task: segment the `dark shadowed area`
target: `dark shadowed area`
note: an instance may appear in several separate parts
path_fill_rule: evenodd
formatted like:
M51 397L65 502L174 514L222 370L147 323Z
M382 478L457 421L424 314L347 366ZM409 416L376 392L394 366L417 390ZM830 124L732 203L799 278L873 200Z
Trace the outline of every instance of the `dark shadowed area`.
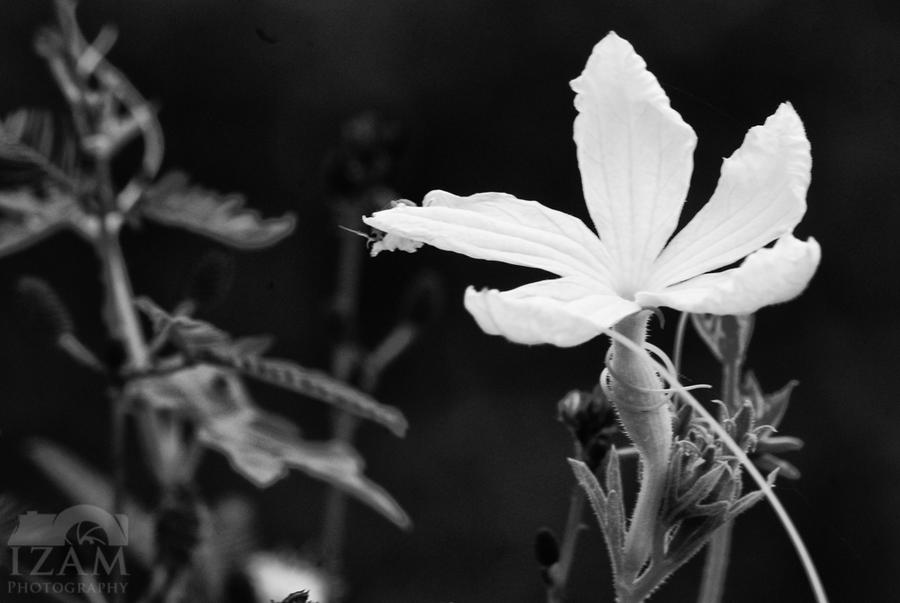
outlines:
M685 216L693 215L714 190L721 161L784 100L791 101L805 122L814 160L808 212L797 232L821 242L823 262L807 293L794 302L760 311L748 362L767 391L799 379L782 432L804 438L807 447L790 458L804 474L800 482L779 481L779 493L805 538L833 601L896 601L893 577L900 568L900 405L895 401L900 330L898 277L900 213L900 20L890 3L754 0L732 3L684 0L662 9L657 2L447 1L241 0L94 1L80 7L81 24L90 36L106 23L118 25L119 41L109 56L158 107L167 138L166 168L180 168L216 191L242 191L263 214L297 213L297 232L273 248L248 254L218 248L234 260L234 283L223 301L199 314L235 334L271 333L277 337L276 355L327 370L331 345L328 316L340 239L353 236L337 229L323 167L346 119L370 109L401 124L406 145L393 185L399 196L417 201L437 187L460 194L502 190L587 219L572 140L573 95L567 83L580 73L593 45L612 29L635 45L699 139ZM594 386L607 345L601 338L572 349L517 346L482 333L461 305L467 284L504 289L528 282L533 272L426 249L414 254L384 254L365 262L362 301L363 339L375 343L394 321L403 284L425 269L438 276L446 295L442 315L383 379L376 397L404 409L412 428L402 441L374 426L364 425L359 442L370 475L402 502L416 526L404 534L361 505L351 506L347 560L351 603L541 602L545 597L532 551L534 534L542 525L562 530L573 479L564 459L571 452L568 434L555 419L556 401L570 389ZM24 321L15 288L21 275L40 275L61 293L86 344L109 351L102 320L102 295L96 259L84 241L67 232L0 262L0 482L42 511L59 511L64 500L18 453L25 439L36 436L61 443L108 469L108 403L104 382L61 355ZM771 510L761 503L738 523L726 600L730 602L813 600L795 554ZM237 492L249 495L260 510L261 539L266 547L312 550L323 518L323 486L297 474L259 493L210 453L199 475L209 501ZM52 20L50 1L4 0L0 9L0 115L22 106L66 108L31 43L37 27ZM214 241L147 224L126 234L124 244L136 291L171 309ZM594 525L583 538L575 571L576 603L613 600L605 549ZM258 404L294 419L311 436L325 436L327 411L322 404L253 385ZM694 383L718 382L717 368L696 335L687 339L685 371ZM696 558L653 597L659 601L693 601L700 567ZM654 342L670 350L677 314L667 310L665 328L653 327ZM148 498L153 492L134 461L129 484Z

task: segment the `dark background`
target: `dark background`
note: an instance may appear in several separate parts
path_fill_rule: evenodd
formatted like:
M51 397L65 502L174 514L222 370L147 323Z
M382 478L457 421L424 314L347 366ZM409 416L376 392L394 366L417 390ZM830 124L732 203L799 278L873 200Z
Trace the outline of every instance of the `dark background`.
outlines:
M898 260L900 128L900 23L889 2L744 1L731 3L685 0L666 7L654 2L607 2L266 0L86 1L79 13L89 36L103 23L116 23L121 38L110 56L161 109L168 144L166 166L187 169L197 181L222 191L243 191L266 215L294 210L300 219L295 235L268 251L236 255L236 282L225 303L200 315L238 334L277 334L276 353L310 366L328 367L330 346L326 316L340 232L334 227L322 167L345 119L372 108L404 125L408 143L395 185L400 196L416 200L433 187L464 194L499 189L586 218L571 135L574 112L568 81L579 74L593 45L612 29L633 43L700 138L686 214L691 216L714 189L721 159L738 147L746 130L790 99L806 124L814 161L808 212L797 235L817 237L823 247L823 262L807 293L792 303L760 311L749 362L769 391L796 377L801 382L781 431L806 439L807 449L791 458L804 473L799 483L779 482L779 493L809 545L833 601L896 601L896 573L900 568L900 407L897 402ZM529 281L530 271L474 261L429 249L415 255L385 254L365 264L363 311L366 341L375 342L393 320L402 283L426 267L438 273L448 294L443 317L387 375L377 396L404 409L413 427L404 441L373 427L364 428L360 444L369 459L369 473L399 499L417 522L413 533L402 534L365 508L352 508L348 560L353 602L539 602L544 597L532 555L532 535L542 524L562 528L572 479L565 466L568 436L554 419L556 399L573 387L591 388L600 369L606 343L599 339L574 349L516 346L481 333L461 305L466 284L504 288ZM19 325L13 289L19 275L42 274L61 292L88 344L104 346L98 266L88 246L72 234L63 234L0 263L0 425L4 455L0 467L15 491L40 491L35 472L14 454L23 438L37 435L63 443L102 466L107 461L107 403L102 383ZM791 546L771 511L762 504L738 523L727 601L804 601L812 598ZM0 114L25 105L64 108L31 42L36 27L51 20L49 1L4 0L0 9ZM300 548L314 543L321 516L322 487L297 475L257 495L212 454L200 476L211 499L235 490L253 494L263 512L262 531L266 546ZM136 289L170 308L177 301L192 270L212 241L148 225L127 235L125 245ZM585 601L612 600L602 539L594 529L584 538L575 573ZM259 404L294 418L312 434L321 435L326 411L314 403L259 387ZM695 560L653 598L662 601L692 601L700 564ZM697 382L717 379L714 365L695 336L688 339L687 371ZM654 339L669 346L676 314L668 312L669 324ZM45 513L61 505L42 499Z

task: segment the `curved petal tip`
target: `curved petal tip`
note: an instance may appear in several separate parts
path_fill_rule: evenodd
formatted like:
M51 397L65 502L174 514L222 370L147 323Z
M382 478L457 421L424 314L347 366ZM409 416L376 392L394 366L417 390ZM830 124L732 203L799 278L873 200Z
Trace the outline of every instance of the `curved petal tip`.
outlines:
M723 315L752 313L765 306L786 302L798 296L806 289L820 262L821 249L817 241L811 237L806 241L802 241L790 234L780 237L773 247L761 249L749 255L739 267L717 273L704 274L658 292L642 292L637 295L637 302L644 306L666 306L689 312Z

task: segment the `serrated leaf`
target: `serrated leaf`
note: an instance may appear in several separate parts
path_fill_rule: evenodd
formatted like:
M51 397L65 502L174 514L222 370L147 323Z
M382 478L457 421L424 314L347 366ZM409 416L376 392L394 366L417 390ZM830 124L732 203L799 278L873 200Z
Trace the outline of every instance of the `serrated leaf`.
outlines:
M306 368L287 360L250 356L210 349L209 355L216 362L235 369L248 376L330 404L344 411L380 424L386 427L396 435L402 437L408 428L408 424L402 412L395 408L380 403L370 396L320 371Z
M678 497L678 492L679 480L682 475L683 458L687 455L684 451L684 443L680 441L673 442L672 451L670 457L662 503L661 512L665 517L670 517L670 507Z
M396 502L379 486L363 476L364 462L349 445L337 442L310 442L303 439L295 425L286 419L257 410L237 375L208 365L197 365L167 374L150 376L133 380L129 385L131 399L139 399L155 408L176 411L195 422L199 442L226 455L235 470L259 487L266 487L284 477L292 468L327 482L364 502L402 528L410 527L409 518Z
M717 486L728 468L727 464L723 463L718 463L715 467L697 479L686 492L679 496L676 504L670 513L670 518L674 521L678 521L681 515L686 512L690 513L704 501Z
M0 193L0 257L12 254L38 242L42 239L65 227L73 227L84 228L88 218L84 215L74 199L66 195L55 193L44 199L40 199L25 189Z
M736 470L735 466L729 465L725 476L722 477L709 497L712 500L726 501L730 503L734 501L740 494L743 487L740 471L739 463Z
M607 497L594 474L584 462L576 459L568 458L568 462L579 484L584 491L588 499L601 527L603 527L607 520Z
M613 562L614 570L618 573L618 569L621 565L625 544L625 538L627 529L626 524L626 517L624 509L624 494L620 491L610 491L607 498L608 504L608 515L605 532L608 536L609 541L608 544Z
M621 475L620 457L617 450L614 446L610 448L605 466L605 480L607 488L607 521L604 531L607 535L609 548L615 574L618 574L623 558L627 525L627 520L624 505L624 492Z
M727 365L735 365L739 366L743 363L752 334L754 322L754 315L731 315L691 314L691 319L695 329L720 363Z
M41 183L48 178L59 183L71 184L70 176L75 172L77 154L74 136L59 133L54 116L49 111L29 109L19 109L0 121L0 179L5 184L31 185Z
M749 493L736 501L729 510L729 520L733 519L750 508L765 497L762 491L755 491L750 493Z
M306 368L288 360L265 358L258 356L270 343L269 338L246 338L235 341L226 333L211 324L184 316L173 316L147 298L142 297L136 300L137 307L151 318L156 336L165 335L177 346L194 359L230 368L254 378L327 403L347 412L383 425L401 438L409 427L406 419L398 409L380 403L367 394L340 381L323 372Z
M221 347L228 348L234 345L229 334L207 322L194 319L185 315L174 315L164 310L147 297L142 296L135 299L135 306L149 318L152 325L154 336L168 338L175 346L193 356L208 349Z
M725 517L715 514L711 514L702 517L694 518L688 522L683 522L682 526L678 529L668 546L665 576L669 575L687 562L703 548L718 528L725 524ZM683 523L689 523L691 527L685 527Z
M270 432L239 416L216 418L198 432L199 440L208 446L226 454L233 468L258 487L267 487L285 476L289 469L295 469L326 482L364 502L401 528L406 529L411 525L410 519L395 500L382 488L363 475L364 463L357 453L348 445L337 441L321 442L310 442L298 437L287 437L283 434Z
M616 491L621 494L623 490L621 475L621 471L620 458L616 447L611 447L609 452L607 461L605 465L605 481L608 492Z
M228 245L244 249L255 249L273 245L290 234L294 230L295 218L291 213L278 218L263 218L255 211L244 208L245 198L239 194L221 194L214 191L190 184L187 176L179 172L170 172L147 190L142 201L136 206L139 213L147 218L166 225L180 227L211 238Z
M606 495L595 475L585 463L579 460L568 458L568 462L580 486L584 491L597 519L607 545L614 576L619 576L624 548L625 528L625 522L621 492L611 491Z
M752 433L755 422L755 412L751 403L745 402L738 411L732 418L734 422L735 429L733 439L737 442L743 444L744 438Z
M232 346L234 351L240 355L253 357L263 355L271 348L274 343L274 337L267 335L242 337L233 341Z

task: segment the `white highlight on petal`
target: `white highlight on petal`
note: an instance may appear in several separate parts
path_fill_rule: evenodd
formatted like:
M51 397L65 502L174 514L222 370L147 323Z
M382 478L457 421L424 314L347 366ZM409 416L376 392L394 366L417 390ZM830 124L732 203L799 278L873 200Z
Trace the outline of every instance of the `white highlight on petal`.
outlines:
M696 134L671 107L667 96L632 46L613 32L596 45L581 76L570 83L576 94L575 105L579 113L575 120L574 133L585 200L601 239L607 246L616 263L617 291L627 296L636 290L676 226L687 192L693 165L692 157L696 142Z
M810 145L800 118L789 103L784 103L761 125L749 130L741 147L723 162L719 183L711 199L673 239L658 259L647 286L655 288L673 284L732 263L794 229L806 211L806 194L810 180L811 164Z
M433 191L426 196L422 207L401 206L378 212L363 219L366 224L383 231L471 257L542 269L561 276L578 276L595 280L608 287L608 255L602 244L581 220L533 201L521 200L505 193L482 193L464 197L441 191Z
M513 342L525 344L550 344L561 347L575 346L592 339L624 317L641 309L637 304L612 294L602 294L597 284L573 278L560 278L535 282L509 291L486 290L478 291L471 287L466 290L464 301L465 307L473 316L480 327L488 334L501 335Z
M637 295L637 302L645 307L666 306L687 312L710 313L719 315L752 313L765 306L789 301L804 291L820 263L821 252L819 244L812 238L802 241L789 234L780 238L773 247L761 249L749 255L739 267L718 273L704 274L657 292L642 292Z

